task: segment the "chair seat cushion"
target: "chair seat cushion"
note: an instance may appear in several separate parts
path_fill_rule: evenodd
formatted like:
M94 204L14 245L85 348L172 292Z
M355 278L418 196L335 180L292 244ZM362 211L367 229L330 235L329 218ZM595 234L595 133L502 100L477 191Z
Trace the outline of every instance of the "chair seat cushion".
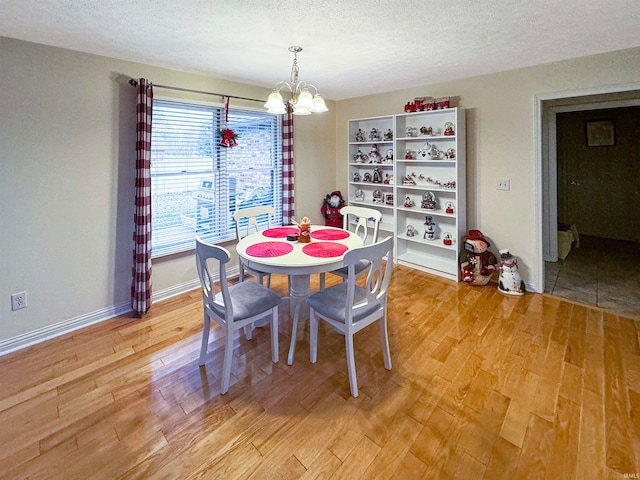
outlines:
M342 283L326 288L315 293L307 299L307 304L321 316L325 316L338 321L345 322L346 306L346 299L348 283L343 281ZM354 315L352 319L355 322L369 315L379 309L381 305L379 301L373 301L365 306L354 311ZM355 287L354 306L366 300L367 296L365 289L357 285Z
M253 281L244 281L231 286L229 288L234 317L233 321L239 321L268 311L281 303L282 299L272 290ZM212 307L216 313L224 319L225 313L224 308L216 304ZM219 292L215 298L218 301L222 302L222 296Z

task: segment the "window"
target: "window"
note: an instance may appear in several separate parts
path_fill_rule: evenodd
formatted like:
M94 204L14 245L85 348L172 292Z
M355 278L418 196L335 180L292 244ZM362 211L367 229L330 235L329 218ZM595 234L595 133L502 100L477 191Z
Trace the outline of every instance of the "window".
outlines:
M282 171L281 122L278 116L250 110L230 109L228 121L225 127L225 108L217 106L194 104L156 99L153 105L151 168L152 198L152 256L157 257L194 248L194 235L198 234L213 242L220 242L236 238L232 214L237 209L260 205L271 205L276 209L275 224L282 221ZM238 145L232 148L219 147L221 128L230 128L237 134Z

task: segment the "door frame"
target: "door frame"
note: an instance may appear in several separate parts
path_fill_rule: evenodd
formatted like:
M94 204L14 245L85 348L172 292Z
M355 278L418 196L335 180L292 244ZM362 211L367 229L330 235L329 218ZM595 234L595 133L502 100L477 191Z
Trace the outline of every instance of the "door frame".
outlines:
M538 292L544 292L544 261L558 261L557 240L557 162L556 115L559 113L588 110L593 110L631 106L640 106L640 84L630 84L568 92L560 92L536 95L534 99L535 104L536 174L536 235L538 247L537 277L539 285ZM616 99L610 98L610 94L636 92L633 98Z

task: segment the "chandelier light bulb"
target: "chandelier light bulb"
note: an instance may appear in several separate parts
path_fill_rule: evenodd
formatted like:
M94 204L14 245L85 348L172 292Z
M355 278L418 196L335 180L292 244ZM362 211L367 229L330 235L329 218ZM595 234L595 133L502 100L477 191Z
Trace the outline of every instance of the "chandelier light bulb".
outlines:
M294 115L308 115L312 113L319 113L329 111L323 99L318 93L317 89L314 85L298 80L299 70L297 59L297 54L302 51L302 47L296 46L290 46L289 50L294 56L290 77L290 81L281 81L276 86L263 106L268 109L268 113L277 114L282 114L286 113L286 106L280 91L285 88L290 91L290 98L286 103L290 104L293 108ZM309 90L310 88L316 92L314 96Z

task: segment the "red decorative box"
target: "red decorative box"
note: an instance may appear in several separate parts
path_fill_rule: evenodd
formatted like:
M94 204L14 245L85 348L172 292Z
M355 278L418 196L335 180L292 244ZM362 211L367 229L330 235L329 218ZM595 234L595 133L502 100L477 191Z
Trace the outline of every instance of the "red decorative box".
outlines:
M422 110L424 111L428 111L435 110L436 108L436 104L433 98L431 97L425 97L425 98L422 104Z
M449 97L442 97L436 99L436 109L441 110L439 109L444 109L449 108L450 104L450 100Z

